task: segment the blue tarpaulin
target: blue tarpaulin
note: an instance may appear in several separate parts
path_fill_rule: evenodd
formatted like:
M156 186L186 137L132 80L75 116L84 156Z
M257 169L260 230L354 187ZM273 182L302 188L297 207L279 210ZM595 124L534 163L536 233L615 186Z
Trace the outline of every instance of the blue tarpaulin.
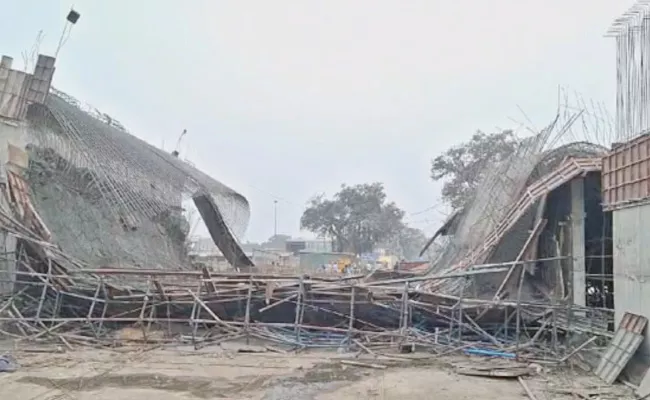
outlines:
M17 370L18 366L14 360L9 356L0 356L0 372L13 372Z

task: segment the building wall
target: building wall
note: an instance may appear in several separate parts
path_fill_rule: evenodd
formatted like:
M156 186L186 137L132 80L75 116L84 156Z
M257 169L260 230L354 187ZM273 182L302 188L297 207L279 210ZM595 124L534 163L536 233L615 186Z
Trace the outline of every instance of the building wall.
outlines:
M332 251L332 244L330 240L310 240L305 242L305 250L315 252L325 252Z
M6 176L5 167L10 157L9 144L23 150L26 144L26 131L23 119L30 103L43 103L49 91L54 71L55 58L39 55L32 74L12 69L13 58L4 55L0 59L0 185L6 185ZM15 238L0 231L0 297L13 291ZM9 207L4 197L0 195L0 207L8 211Z
M286 251L293 252L307 251L310 252L332 252L332 241L323 239L307 240L298 240L294 239L286 242Z
M18 120L22 119L25 115L29 103L43 103L47 94L50 89L51 81L53 76L55 59L44 55L39 56L32 74L12 69L12 58L3 55L0 64L0 116L7 118Z
M602 180L603 204L606 210L610 210L620 207L626 207L635 202L642 201L650 196L650 135L644 134L626 143L618 145L604 157L602 167Z
M615 322L617 327L624 313L629 312L645 316L650 319L650 229L650 204L645 204L619 209L613 212L613 228L614 288ZM650 340L648 340L648 330L646 330L646 339L643 343L639 353L646 360L650 360Z
M10 144L19 148L24 149L26 144L26 137L24 123L3 120L0 116L0 162L3 166L9 159L8 147Z

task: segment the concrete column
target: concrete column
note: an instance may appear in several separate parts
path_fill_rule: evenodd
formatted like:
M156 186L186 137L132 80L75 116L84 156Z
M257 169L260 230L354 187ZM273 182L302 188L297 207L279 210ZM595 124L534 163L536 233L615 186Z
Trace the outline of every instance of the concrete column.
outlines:
M583 178L578 178L571 181L571 213L570 220L571 226L572 272L572 283L573 303L582 306L586 306L586 277L585 254L585 230L584 183Z
M4 232L0 232L0 295L7 295L13 292L14 287L13 282L15 278L15 254L16 241L15 237ZM7 185L7 181L6 164L9 160L9 145L12 143L19 143L22 138L22 129L14 126L5 124L0 121L0 185ZM4 196L0 195L0 208L11 215L10 207Z
M16 242L15 238L11 235L5 232L0 231L0 296L10 295L13 291L14 270L15 266L14 257ZM6 173L0 152L0 185L7 185ZM0 209L7 213L11 214L9 206L5 199L5 196L0 195Z
M0 69L11 69L13 60L13 58L5 55L2 55L0 58Z
M6 296L12 294L14 289L15 269L15 257L14 253L16 245L16 241L14 237L8 234L0 232L0 257L0 296Z

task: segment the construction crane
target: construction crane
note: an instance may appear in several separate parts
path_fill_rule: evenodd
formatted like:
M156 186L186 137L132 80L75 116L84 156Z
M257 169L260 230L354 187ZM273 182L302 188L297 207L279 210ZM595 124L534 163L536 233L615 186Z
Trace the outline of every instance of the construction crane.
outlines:
M178 158L179 156L180 145L182 138L186 135L187 131L185 128L180 135L177 141L175 148L171 153L172 156Z

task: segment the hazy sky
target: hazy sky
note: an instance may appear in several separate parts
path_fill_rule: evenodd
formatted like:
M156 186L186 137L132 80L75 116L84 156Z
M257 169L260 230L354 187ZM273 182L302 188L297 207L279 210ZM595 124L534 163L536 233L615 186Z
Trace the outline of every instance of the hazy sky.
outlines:
M524 121L519 105L538 127L550 121L556 109L558 85L568 85L588 99L605 102L613 112L615 83L613 39L602 37L611 22L631 5L633 0L466 0L462 1L314 0L239 1L199 0L73 0L82 17L59 56L53 85L115 117L137 136L171 151L181 130L188 129L180 154L208 173L245 195L250 200L252 216L246 239L263 241L273 233L273 200L278 199L278 231L297 235L300 216L307 200L317 192L334 193L341 183L384 182L389 197L406 210L411 224L428 232L436 229L445 209L438 207L440 186L429 179L430 158L468 137L477 129L486 131L517 126L510 118ZM20 54L32 47L39 29L45 32L41 53L53 54L71 2L48 0L0 0L3 17L0 26L0 52L14 57L21 64Z

